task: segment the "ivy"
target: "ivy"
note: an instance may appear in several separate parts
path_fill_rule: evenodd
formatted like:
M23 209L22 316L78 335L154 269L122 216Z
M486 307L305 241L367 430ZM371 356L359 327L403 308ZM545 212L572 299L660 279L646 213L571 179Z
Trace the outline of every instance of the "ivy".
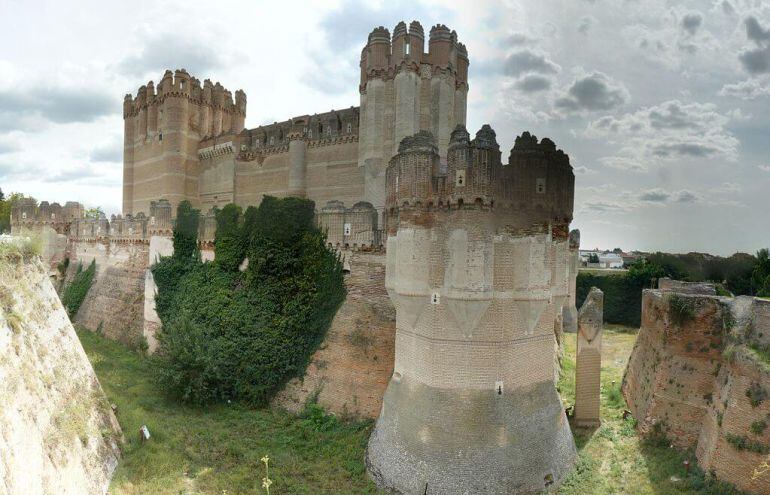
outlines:
M217 224L225 228L215 240L216 262L204 263L188 249L189 255L162 258L152 269L158 288L156 307L163 326L158 335L159 349L155 362L159 384L172 395L184 401L199 404L227 400L241 400L254 405L265 405L288 380L303 374L311 356L320 343L345 295L341 263L336 254L326 248L326 238L313 224L314 203L296 198L281 199L266 197L258 208L249 207L242 216L238 207L230 204L217 213ZM243 273L237 269L244 257L249 259L248 267ZM177 219L177 228L185 224Z
M66 310L70 318L74 318L86 296L92 284L96 269L95 260L92 261L86 270L83 270L82 263L78 265L77 271L72 281L64 290L62 297L62 303Z
M189 201L186 200L179 203L177 210L177 216L174 228L173 235L174 257L181 260L189 260L193 258L198 257L199 253L197 244L200 210L193 209Z

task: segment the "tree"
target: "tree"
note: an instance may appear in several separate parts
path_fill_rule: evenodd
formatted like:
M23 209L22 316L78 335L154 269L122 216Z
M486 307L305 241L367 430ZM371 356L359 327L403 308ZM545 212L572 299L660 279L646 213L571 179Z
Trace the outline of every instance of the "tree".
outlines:
M588 262L591 263L599 263L600 261L598 255L595 253L590 253L589 255Z
M612 252L616 254L622 254L623 252L623 250L619 247L617 247L613 249Z
M101 218L104 214L104 213L101 207L93 207L95 208L90 208L86 210L85 211L85 217L87 218L91 218L96 219Z
M752 273L752 284L757 295L762 296L770 296L770 251L766 248L758 250L756 257L757 258L755 266Z

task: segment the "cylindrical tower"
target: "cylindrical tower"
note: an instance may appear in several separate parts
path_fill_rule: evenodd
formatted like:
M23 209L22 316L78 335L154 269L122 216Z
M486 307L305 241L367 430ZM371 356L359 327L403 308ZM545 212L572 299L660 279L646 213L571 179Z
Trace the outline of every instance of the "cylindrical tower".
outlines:
M290 160L288 192L288 196L306 197L307 189L306 181L307 171L305 152L306 152L306 144L305 139L301 132L292 132L289 136L289 156Z
M448 177L442 174L436 142L427 131L403 140L388 166L386 179L388 214L386 288L396 309L396 350L394 370L366 456L369 473L381 487L402 493L481 494L539 493L558 485L573 463L577 453L554 381L554 329L559 291L553 283L563 284L561 275L553 272L567 266L553 259L564 254L555 243L552 222L519 213L504 196L506 180L493 130L485 125L472 143L463 127L454 130L449 147ZM460 170L464 170L464 181L457 180Z

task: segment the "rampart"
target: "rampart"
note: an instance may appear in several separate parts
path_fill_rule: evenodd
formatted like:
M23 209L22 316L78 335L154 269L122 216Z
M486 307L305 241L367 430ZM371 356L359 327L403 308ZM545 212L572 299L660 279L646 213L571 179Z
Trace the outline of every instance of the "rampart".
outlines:
M623 380L622 390L642 434L665 436L675 446L685 449L694 449L700 468L751 493L770 494L770 473L761 473L757 470L770 454L770 364L767 356L770 351L770 301L743 296L736 298L715 296L713 287L664 281L659 290L646 290L643 296L642 325Z

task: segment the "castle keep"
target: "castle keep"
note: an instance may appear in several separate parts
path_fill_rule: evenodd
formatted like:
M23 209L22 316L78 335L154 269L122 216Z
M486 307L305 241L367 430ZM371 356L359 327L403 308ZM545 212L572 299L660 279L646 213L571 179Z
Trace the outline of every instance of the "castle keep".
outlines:
M407 26L401 21L392 33L381 26L372 31L361 53L360 106L319 114L298 116L280 123L245 130L246 94L239 90L234 95L219 84L192 78L184 69L166 72L156 88L152 82L140 88L136 96L126 95L124 103L124 160L123 215L147 214L151 201L161 198L169 200L173 209L184 199L203 211L232 202L244 206L259 204L263 195L308 197L320 207L332 200L335 207L365 202L381 213L385 202L385 170L401 139L425 129L438 138L438 153L445 161L451 129L466 122L468 54L455 32L440 24L431 28L426 49L423 27L416 21ZM330 232L330 237L344 244L344 221L338 231ZM369 227L373 231L383 227L374 224ZM371 243L374 235L362 235Z

